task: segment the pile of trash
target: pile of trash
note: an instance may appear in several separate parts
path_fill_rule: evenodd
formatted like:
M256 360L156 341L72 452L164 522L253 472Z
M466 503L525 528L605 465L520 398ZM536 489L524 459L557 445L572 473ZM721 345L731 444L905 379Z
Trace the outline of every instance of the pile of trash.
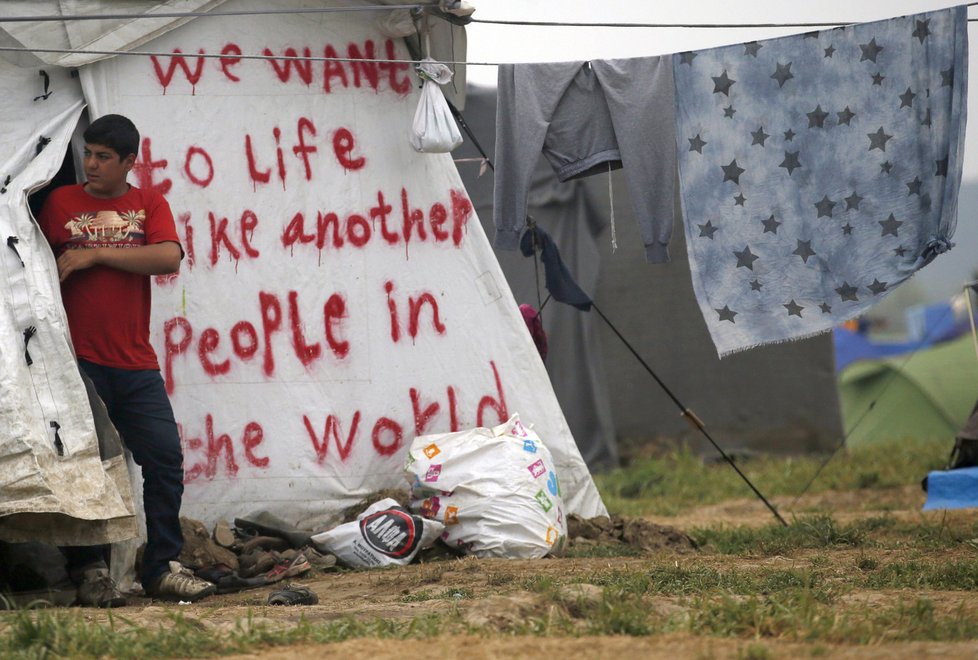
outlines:
M218 595L270 585L306 574L313 570L328 571L336 568L337 560L334 555L320 552L311 541L312 532L299 529L277 516L264 510L234 519L233 524L220 519L210 531L202 522L181 517L181 526L184 538L184 547L179 559L184 565L192 568L197 576L216 585Z

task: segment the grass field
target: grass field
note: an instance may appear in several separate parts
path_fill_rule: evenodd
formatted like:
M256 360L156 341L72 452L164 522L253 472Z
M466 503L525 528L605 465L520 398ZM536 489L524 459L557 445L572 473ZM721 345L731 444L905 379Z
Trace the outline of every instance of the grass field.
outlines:
M681 529L695 541L696 549L665 549L646 554L627 544L579 545L562 558L536 561L442 560L389 570L319 574L303 581L319 593L321 604L303 608L265 607L266 589L219 597L191 606L138 604L112 612L72 609L19 610L0 614L0 657L198 657L240 655L258 657L403 657L409 654L472 658L537 657L566 654L584 657L917 657L928 654L970 657L978 655L978 514L968 511L921 513L920 477L943 463L948 448L900 443L863 451L840 452L813 480L822 460L769 458L744 461L740 468L769 496L790 524L782 527L726 464L708 464L682 452L644 460L597 480L612 514L644 518Z

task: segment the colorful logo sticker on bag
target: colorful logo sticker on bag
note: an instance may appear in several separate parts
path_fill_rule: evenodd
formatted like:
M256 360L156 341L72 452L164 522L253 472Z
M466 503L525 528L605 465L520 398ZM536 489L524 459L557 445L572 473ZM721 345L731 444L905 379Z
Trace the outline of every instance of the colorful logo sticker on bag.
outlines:
M428 518L435 518L440 510L440 498L436 496L423 500L420 510L421 516Z
M563 520L563 515L562 508L558 506L557 511L557 517L556 519L558 524L562 524Z
M559 496L559 485L557 477L555 472L551 471L548 478L547 483L547 487L550 492L553 496Z
M359 523L359 528L363 538L371 548L385 555L397 558L409 556L418 545L423 529L423 519L413 517L409 512L399 507L374 513L362 519Z
M528 433L525 428L519 420L516 420L512 426L510 433L515 436L522 438L528 438Z
M546 473L547 471L542 459L540 459L531 464L527 468L533 477L537 478Z
M532 453L536 453L537 449L536 445L534 441L530 439L526 439L523 444L523 448L525 452Z
M431 459L442 452L436 444L433 443L423 448L424 455L429 459Z
M551 526L552 527L548 527L546 534L546 541L548 545L552 547L557 541L559 537L559 533L557 529Z
M459 523L458 514L458 510L459 510L457 506L447 506L445 512L444 517L444 521L446 525L454 525Z
M430 466L426 474L425 478L425 482L432 482L437 481L441 472L442 466L441 464L435 464Z
M535 496L535 498L541 506L545 512L549 512L553 506L553 502L547 497L543 490L540 490Z

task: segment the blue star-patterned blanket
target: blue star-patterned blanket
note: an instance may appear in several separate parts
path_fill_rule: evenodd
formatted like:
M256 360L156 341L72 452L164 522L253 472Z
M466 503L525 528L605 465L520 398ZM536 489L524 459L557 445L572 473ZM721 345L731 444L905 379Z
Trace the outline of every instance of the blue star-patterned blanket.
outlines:
M677 142L684 223L695 293L720 356L765 344L812 336L864 311L947 248L955 228L966 115L967 81L967 15L965 6L906 17L674 55L678 123Z

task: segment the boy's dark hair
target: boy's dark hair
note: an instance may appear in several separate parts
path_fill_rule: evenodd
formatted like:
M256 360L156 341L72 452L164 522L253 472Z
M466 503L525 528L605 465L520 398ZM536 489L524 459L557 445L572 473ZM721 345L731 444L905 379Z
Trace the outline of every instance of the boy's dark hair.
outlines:
M139 141L140 137L137 129L131 120L124 116L115 114L108 114L97 119L84 131L83 136L86 143L102 145L111 148L119 154L120 160L126 158L129 154L138 155Z

